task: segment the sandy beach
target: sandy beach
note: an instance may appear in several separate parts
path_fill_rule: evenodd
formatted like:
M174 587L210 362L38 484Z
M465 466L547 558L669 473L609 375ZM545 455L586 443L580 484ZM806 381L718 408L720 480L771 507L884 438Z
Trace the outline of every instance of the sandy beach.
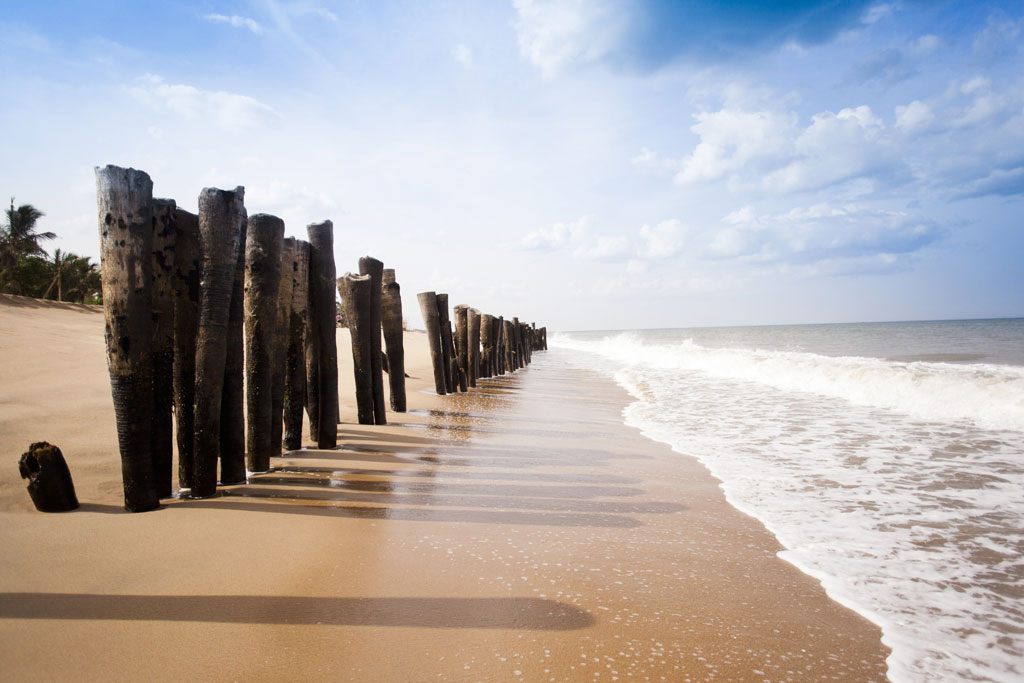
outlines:
M131 515L122 510L120 467L105 356L101 308L0 296L0 302L0 443L9 463L0 472L0 542L5 558L0 579L0 677L4 680L424 681L707 680L885 680L887 652L879 628L829 599L819 584L775 556L780 546L759 522L728 505L716 481L699 462L643 437L620 419L628 395L606 379L562 364L554 352L534 354L534 364L514 375L488 380L468 395L434 396L424 334L406 334L409 413L389 414L386 428L356 425L348 336L339 330L341 417L338 450L298 450L273 461L273 470L203 501L171 500L159 511ZM64 514L36 513L17 471L16 458L35 440L58 444L68 460L82 509Z

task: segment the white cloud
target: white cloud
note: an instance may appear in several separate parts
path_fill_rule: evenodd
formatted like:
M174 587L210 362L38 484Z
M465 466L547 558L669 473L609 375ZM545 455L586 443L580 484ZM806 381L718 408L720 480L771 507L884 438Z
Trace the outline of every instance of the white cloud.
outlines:
M470 70L473 66L473 55L471 50L465 45L460 43L452 49L452 56L465 68Z
M933 34L927 34L920 37L911 44L911 52L918 57L925 57L934 53L942 44L941 38Z
M607 56L621 40L626 26L628 6L609 0L586 2L576 0L513 0L517 15L516 27L520 54L540 70L546 78L552 77L571 64L582 64L595 62Z
M879 3L869 7L862 17L862 22L869 25L874 24L891 15L893 10L893 4Z
M188 119L214 121L226 129L250 129L281 117L274 109L249 96L223 91L204 90L190 85L166 83L159 75L147 74L137 79L128 89L133 97L154 109L168 111Z
M703 112L695 115L697 122L690 129L700 137L700 141L691 153L683 160L682 167L675 177L676 185L688 185L701 181L715 180L749 167L760 161L777 158L787 152L794 136L796 120L795 114L770 111L746 111L726 108L716 112Z
M645 224L640 228L640 243L637 248L637 256L642 259L656 260L670 258L679 254L683 249L686 232L684 227L679 220L672 219L660 222L653 226Z
M1016 41L1024 25L1024 18L1014 20L1001 9L997 9L988 16L986 27L977 33L972 44L974 52L983 55L994 56L1000 53L1010 44Z
M906 105L896 106L894 110L896 118L895 126L900 129L909 132L922 129L926 127L933 122L935 118L930 106L918 100L915 100Z
M612 236L606 235L599 235L585 242L574 249L573 256L585 260L596 260L605 261L626 259L630 257L632 250L630 241L627 236L619 235Z
M252 18L245 17L238 15L225 15L213 13L204 16L203 18L214 23L225 23L237 28L246 28L256 35L262 34L264 30L262 26Z
M574 222L562 223L556 223L550 228L541 228L526 235L522 238L520 243L523 248L529 250L556 250L571 244L578 243L587 233L587 219L584 217Z

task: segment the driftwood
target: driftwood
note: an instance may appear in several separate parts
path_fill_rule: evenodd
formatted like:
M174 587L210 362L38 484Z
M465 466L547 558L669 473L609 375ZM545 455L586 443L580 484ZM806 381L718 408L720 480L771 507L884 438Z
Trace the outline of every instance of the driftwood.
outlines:
M192 497L205 497L215 494L217 481L216 470L220 454L222 393L225 385L225 362L227 358L227 335L235 272L245 224L244 188L238 187L233 191L205 188L199 196L199 231L202 257L199 320L197 331L195 399L195 428Z
M308 307L308 273L309 243L302 240L296 240L291 271L293 280L289 328L289 341L286 357L286 380L284 398L284 447L289 450L301 449L302 429L302 414L306 391L305 336Z
M122 468L125 508L132 512L151 510L159 506L152 453L152 428L154 401L152 355L153 324L152 315L152 181L145 172L106 165L96 169L98 218L101 247L102 278L107 356Z
M285 226L280 218L266 214L256 214L248 219L245 252L245 280L244 309L245 317L246 445L250 472L265 472L269 470L271 456L276 454L272 440L272 406L274 354L278 319L278 300L281 277L282 243Z
M155 485L159 498L168 498L172 495L173 431L173 415L174 298L174 277L176 229L176 203L170 199L153 199L152 289L154 333L152 352L154 404L152 432Z
M386 405L383 386L381 330L382 326L382 291L383 263L377 259L369 256L365 256L359 259L359 269L360 275L371 277L369 313L370 317L366 331L370 345L370 354L369 359L371 364L372 396L374 423L378 425L386 424Z
M179 208L176 211L176 221L174 295L173 401L176 424L176 439L178 454L178 482L180 488L190 489L192 485L196 343L199 312L200 258L198 219L196 215Z
M19 467L21 478L29 480L27 488L34 505L39 512L61 512L73 510L79 507L70 471L62 453L59 448L46 442L37 442L30 445L29 450L20 456Z
M317 432L313 437L319 449L335 448L337 444L337 427L339 407L338 394L338 375L336 337L336 271L333 250L333 222L325 221L307 226L310 245L310 300L313 319L312 323L313 333L317 336L319 347L318 370L318 411Z

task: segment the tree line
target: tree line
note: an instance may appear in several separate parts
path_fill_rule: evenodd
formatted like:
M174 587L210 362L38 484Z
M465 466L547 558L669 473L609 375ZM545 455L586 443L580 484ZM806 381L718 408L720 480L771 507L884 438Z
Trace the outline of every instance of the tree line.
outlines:
M37 223L45 214L30 204L16 206L12 197L10 207L5 211L6 219L0 230L0 292L38 298L81 303L102 303L100 267L85 257L56 248L50 255L40 243L57 238L54 232L38 232Z

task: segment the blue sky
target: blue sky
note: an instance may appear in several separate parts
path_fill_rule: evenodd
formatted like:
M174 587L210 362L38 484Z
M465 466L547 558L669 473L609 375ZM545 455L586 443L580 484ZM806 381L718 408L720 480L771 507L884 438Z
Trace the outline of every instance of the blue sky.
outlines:
M1016 316L1024 314L1024 2L717 2L522 0L473 3L255 0L231 2L7 2L0 8L0 126L6 132L0 189L47 212L42 227L60 234L59 247L98 258L93 166L111 163L144 169L154 178L155 192L193 211L201 187L245 185L247 209L282 216L289 235L304 236L307 222L334 219L339 273L356 268L359 255L372 254L397 270L410 323L419 325L416 291L449 291L452 301L562 329L591 329Z

